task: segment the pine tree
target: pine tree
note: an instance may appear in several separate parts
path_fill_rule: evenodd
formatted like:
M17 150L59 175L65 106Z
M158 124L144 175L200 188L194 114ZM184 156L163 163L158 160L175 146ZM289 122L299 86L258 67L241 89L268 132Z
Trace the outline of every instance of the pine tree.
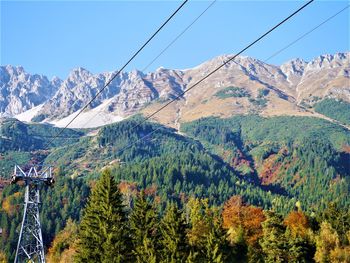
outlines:
M132 253L135 258L136 262L145 262L154 263L158 262L157 259L157 249L156 245L158 236L157 231L158 225L157 218L154 207L150 203L145 196L143 190L136 199L134 208L130 216L130 227L133 249Z
M337 203L329 203L327 207L323 212L322 215L322 219L325 221L329 222L332 227L336 231L339 236L339 240L342 244L346 243L346 234L350 229L350 210L342 209L341 209Z
M278 215L271 211L266 211L266 220L262 223L263 229L263 236L260 242L261 247L263 251L265 258L265 262L286 262L286 258L287 256L285 252L287 251L287 246L285 236L285 227L283 224L282 216Z
M102 174L91 194L80 225L78 246L76 260L78 262L103 262L107 263L124 262L126 255L127 235L126 216L122 202L122 198L117 185L109 170L105 170Z
M183 217L183 213L179 210L175 204L169 204L167 208L164 216L162 219L160 227L161 234L160 241L162 249L162 262L172 263L179 262L184 262L188 256L188 248L186 234L186 225L185 221Z

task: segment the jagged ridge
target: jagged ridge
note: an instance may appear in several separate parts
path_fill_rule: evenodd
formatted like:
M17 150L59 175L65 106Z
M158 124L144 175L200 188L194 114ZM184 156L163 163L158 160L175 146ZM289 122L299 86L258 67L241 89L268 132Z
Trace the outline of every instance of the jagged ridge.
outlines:
M271 65L250 57L241 56L209 78L178 101L167 111L166 116L161 115L155 118L161 122L171 125L211 115L226 117L241 113L256 112L267 115L303 115L308 114L302 106L306 104L310 105L325 97L337 98L350 101L349 75L350 69L349 62L350 52L319 56L308 63L300 59L291 60L279 66ZM116 72L109 72L94 74L83 68L73 69L66 80L54 78L50 81L45 76L27 74L22 67L2 66L0 70L1 74L0 83L0 116L15 117L25 121L33 120L51 122L61 127L94 96ZM86 126L96 126L122 119L140 111L146 114L192 85L231 56L223 55L203 63L193 69L175 70L160 68L154 72L146 74L139 71L124 72L117 76L113 81L81 116L82 120L92 120L94 115L103 113L99 118ZM230 86L242 88L249 92L250 97L219 99L215 95L218 91ZM261 98L261 90L269 91ZM77 124L78 128L84 125L82 121Z

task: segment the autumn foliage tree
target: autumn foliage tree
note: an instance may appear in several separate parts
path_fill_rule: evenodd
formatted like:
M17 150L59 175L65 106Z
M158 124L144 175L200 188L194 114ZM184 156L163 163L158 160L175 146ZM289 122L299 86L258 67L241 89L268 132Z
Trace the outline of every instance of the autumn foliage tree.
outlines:
M262 227L261 223L265 220L265 217L262 209L257 207L252 206L245 204L240 196L233 196L225 203L224 208L222 213L223 223L223 227L228 230L229 234L230 241L235 242L237 236L237 232L242 231L245 239L248 245L252 246L256 245L258 240L262 235Z
M292 211L292 212L288 214L284 220L285 225L289 228L293 236L298 236L305 237L308 233L309 225L308 220L305 214L300 211Z
M1 250L0 252L0 262L3 263L7 263L8 262L6 258L6 256Z
M331 252L336 249L339 248L339 237L337 233L328 222L324 221L326 222L322 222L320 229L319 234L316 238L316 252L314 258L316 262L324 263L331 262Z
M288 262L311 262L315 251L313 237L312 233L307 216L299 209L298 211L293 211L286 216L284 220L284 223L287 228L285 235L287 239L288 243L288 251L289 249L288 258Z
M263 235L262 227L261 223L265 220L265 217L262 209L254 206L248 205L244 203L242 197L238 196L232 196L225 204L222 212L223 228L227 230L228 235L228 239L232 246L236 247L237 250L242 251L246 251L247 255L246 257L243 253L238 253L236 257L240 257L244 259L251 258L253 262L258 262L263 259L258 255L262 254L260 245L258 241Z
M47 263L73 263L73 259L76 252L76 243L77 239L78 227L76 223L69 219L66 224L65 228L57 234L48 252L47 259Z

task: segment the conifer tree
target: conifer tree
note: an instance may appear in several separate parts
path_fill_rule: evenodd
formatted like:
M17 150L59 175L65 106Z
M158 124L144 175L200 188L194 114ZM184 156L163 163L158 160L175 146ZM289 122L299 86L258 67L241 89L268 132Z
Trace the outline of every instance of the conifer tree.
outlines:
M127 237L126 216L122 202L122 197L119 191L118 186L111 174L109 170L105 170L102 174L91 194L86 207L84 213L80 226L78 246L76 260L78 262L102 262L106 263L125 262L127 245Z
M217 223L212 222L210 232L206 235L205 240L204 255L205 257L204 259L206 262L221 263L225 262L225 250L228 246L228 242L226 240L226 235L225 235L223 230L219 224Z
M224 262L229 259L229 257L233 255L233 249L229 249L229 248L226 232L222 227L222 221L218 212L214 209L209 207L208 200L192 198L187 202L187 207L189 210L189 218L191 226L187 234L192 251L191 258L194 258L194 254L196 256L194 261L199 262Z
M184 262L188 256L188 245L186 235L186 223L184 219L183 214L177 207L174 203L169 204L161 221L160 229L161 233L160 241L162 249L162 262L173 263Z
M350 210L342 209L341 209L337 203L332 202L327 205L327 208L323 211L322 216L323 221L325 221L329 222L332 227L337 233L339 236L339 240L342 244L347 242L346 241L346 234L350 229Z
M133 248L132 254L136 262L145 262L154 263L158 262L157 247L156 245L158 236L157 230L158 226L157 216L154 207L150 203L145 196L143 190L136 199L134 207L129 219L130 225L130 229Z
M294 263L311 262L313 261L313 257L315 252L315 249L313 245L308 238L303 237L299 235L295 237L288 228L285 234L286 238L288 241L288 249L287 247L288 254L287 259L288 257L288 262Z
M263 236L260 242L261 247L263 251L265 258L265 262L287 262L286 258L287 256L286 251L287 246L285 236L285 226L283 225L283 221L281 216L271 211L266 211L266 220L262 223L263 229Z

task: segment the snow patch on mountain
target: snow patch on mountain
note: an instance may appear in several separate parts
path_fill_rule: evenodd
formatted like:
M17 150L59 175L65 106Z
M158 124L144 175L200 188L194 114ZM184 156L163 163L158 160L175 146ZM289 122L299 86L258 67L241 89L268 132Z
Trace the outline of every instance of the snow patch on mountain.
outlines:
M112 99L109 99L97 107L91 110L82 112L72 123L68 128L93 128L121 121L126 119L122 117L108 111L108 106L111 102ZM79 110L66 117L59 120L50 121L50 123L58 127L64 127L74 118L79 114L80 110Z
M16 115L14 117L19 120L25 122L31 122L31 119L35 116L36 116L39 111L40 111L44 104L40 104L40 105L34 107L26 111Z

